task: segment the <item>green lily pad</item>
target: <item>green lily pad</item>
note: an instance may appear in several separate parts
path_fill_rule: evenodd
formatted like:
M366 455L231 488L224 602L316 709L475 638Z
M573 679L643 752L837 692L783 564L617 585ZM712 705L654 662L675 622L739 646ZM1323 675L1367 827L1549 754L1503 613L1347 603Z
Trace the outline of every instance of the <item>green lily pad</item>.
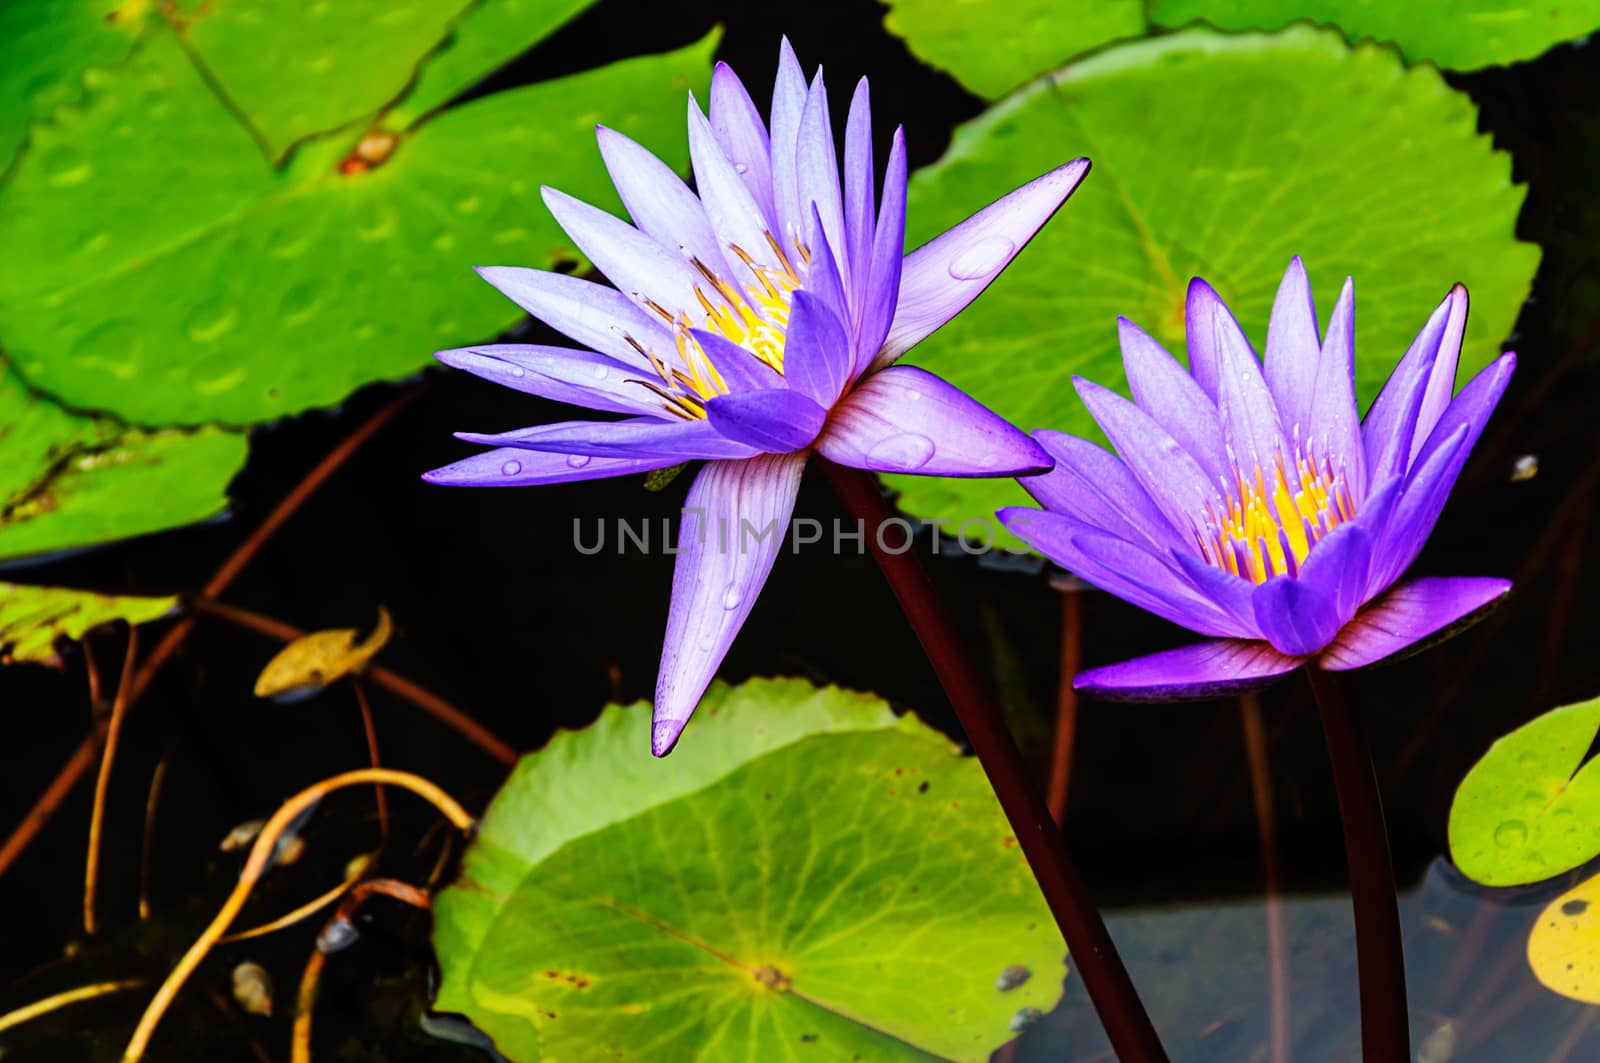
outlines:
M490 808L458 882L436 902L435 942L444 974L437 1009L464 1012L513 1060L603 1058L702 1059L983 1060L1010 1036L1008 1021L1021 1007L1049 1008L1061 993L1063 944L978 764L910 716L898 720L877 698L790 680L758 680L737 688L714 685L674 754L659 762L648 756L650 713L648 706L611 707L587 730L560 734L542 751L524 758ZM1014 965L1030 972L1014 989L998 990L997 977Z
M423 56L441 41L470 0L340 0L330 3L284 3L279 0L224 0L199 4L180 21L182 35L217 83L262 139L272 159L280 158L295 141L374 115L406 88Z
M213 516L226 506L225 488L244 461L247 443L241 434L219 430L138 432L110 419L82 417L31 391L0 357L0 560L75 548L180 526Z
M478 0L455 22L446 41L420 66L415 83L384 116L385 127L404 130L445 104L497 68L512 60L581 12L594 4L597 0Z
M0 230L7 234L7 254L0 257L0 339L28 380L76 407L108 411L140 424L251 423L338 401L362 383L404 376L430 363L433 350L490 338L519 318L519 311L468 271L479 264L556 265L577 255L538 199L538 185L545 182L620 210L591 137L600 120L659 150L671 164L683 164L682 93L706 79L715 34L686 48L493 95L450 110L404 135L374 164L354 163L355 133L309 141L282 170L268 167L252 137L208 88L170 29L154 26L126 65L101 77L81 108L62 110L53 124L35 126L35 142L0 191ZM149 202L183 188L182 210L149 210Z
M59 664L54 644L62 637L77 641L93 628L119 620L132 624L143 623L170 614L177 606L176 597L138 597L116 596L56 587L27 586L0 582L0 664L18 662Z
M1525 885L1555 877L1600 855L1600 759L1584 761L1600 727L1599 698L1552 710L1496 741L1459 785L1449 814L1448 833L1451 856L1458 869L1472 880L1491 886Z
M1510 160L1476 132L1475 109L1431 68L1404 69L1392 52L1369 45L1350 49L1335 34L1299 27L1275 36L1229 36L1195 30L1112 49L1023 89L958 130L945 158L914 175L910 189L908 247L922 243L1001 193L1079 154L1093 157L1095 167L1080 190L987 293L912 353L909 359L950 380L1025 429L1052 428L1100 438L1070 383L1074 373L1114 388L1124 384L1114 319L1129 316L1181 357L1185 290L1192 275L1211 281L1260 348L1276 288L1292 255L1305 258L1325 323L1345 275L1356 277L1357 387L1363 404L1372 400L1416 332L1455 280L1469 285L1472 307L1462 361L1462 380L1495 356L1528 290L1540 252L1512 235L1525 190L1511 183ZM905 510L960 524L1028 499L1012 481L895 477Z
M1352 40L1372 39L1397 45L1410 63L1432 62L1446 69L1469 70L1533 58L1556 44L1586 35L1600 26L1600 3L1595 0L1563 0L1534 4L1521 0L1453 0L1443 3L1375 3L1370 0L1294 0L1150 0L1150 19L1157 26L1177 27L1199 19L1225 30L1278 30L1300 20L1339 27Z
M1111 41L1141 37L1147 29L1143 4L1136 0L1013 0L999 5L986 0L889 0L884 26L903 39L916 57L953 75L969 92L993 100L1030 78Z
M127 58L149 5L148 0L7 0L0 4L0 173L4 172L25 137L29 122L47 116L54 107L81 98L86 70L113 66Z

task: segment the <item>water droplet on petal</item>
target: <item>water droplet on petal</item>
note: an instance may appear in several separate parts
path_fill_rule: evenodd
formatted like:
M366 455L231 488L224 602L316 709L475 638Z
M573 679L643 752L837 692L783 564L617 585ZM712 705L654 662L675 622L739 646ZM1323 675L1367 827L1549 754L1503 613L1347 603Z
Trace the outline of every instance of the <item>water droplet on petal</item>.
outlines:
M960 280L980 280L990 277L999 271L1015 252L1016 243L1001 235L991 235L981 239L971 247L957 255L948 266L948 272L952 278Z
M596 364L593 368L593 372L594 378L598 381L602 381L608 378L609 374L608 368L604 365Z
M867 456L869 463L891 466L898 471L910 471L921 467L929 462L935 454L935 446L932 440L925 436L913 433L905 433L886 438L880 441L869 450Z
M1496 829L1494 835L1495 844L1503 848L1514 848L1523 844L1527 837L1527 827L1521 820L1508 820L1500 824Z
M506 476L514 476L521 472L522 468L521 462L516 460L507 460L501 467L502 474Z
M511 376L517 378L521 378L525 376L525 369L520 366L510 366L508 371Z
M742 175L750 171L747 164L734 162L734 168L737 173Z
M569 467L576 469L580 469L590 464L592 458L587 455L572 454L568 456L566 460Z
M742 603L744 596L743 588L738 583L729 583L725 588L722 600L723 608L730 611L735 609Z

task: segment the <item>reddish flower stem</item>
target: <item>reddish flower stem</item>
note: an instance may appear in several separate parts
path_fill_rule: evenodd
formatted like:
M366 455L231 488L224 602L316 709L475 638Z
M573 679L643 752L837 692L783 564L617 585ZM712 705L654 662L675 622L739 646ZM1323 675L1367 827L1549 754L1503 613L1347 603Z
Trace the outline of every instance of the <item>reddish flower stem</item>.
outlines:
M1393 869L1377 778L1359 719L1347 701L1339 678L1310 664L1305 668L1319 711L1332 768L1346 848L1356 934L1363 1063L1408 1063L1411 1057L1403 947Z
M821 469L848 512L864 523L866 542L923 647L994 790L1071 952L1072 959L1119 1059L1125 1063L1165 1063L1167 1055L1041 795L1029 779L1024 759L970 662L916 552L890 553L879 543L876 531L893 517L873 474L820 461Z

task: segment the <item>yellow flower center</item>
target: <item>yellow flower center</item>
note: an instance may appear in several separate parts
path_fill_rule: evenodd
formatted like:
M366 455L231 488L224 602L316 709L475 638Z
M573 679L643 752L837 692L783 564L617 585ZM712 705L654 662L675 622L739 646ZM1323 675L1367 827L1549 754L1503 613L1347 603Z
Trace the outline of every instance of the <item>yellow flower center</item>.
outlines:
M766 238L778 266L763 265L736 244L729 248L757 280L743 289L724 278L696 257L690 261L705 283L694 287L699 322L686 309L674 313L649 298L643 302L673 330L677 357L673 366L630 336L627 341L651 362L660 381L639 381L662 399L664 410L685 419L704 419L706 401L729 392L728 385L711 356L691 334L697 328L716 333L744 350L781 375L785 369L783 359L792 293L801 287L802 279L777 240L769 233ZM803 264L810 264L810 250L797 242L796 246Z
M1297 451L1291 468L1280 454L1271 470L1255 467L1252 477L1236 469L1234 488L1226 493L1222 513L1208 503L1204 528L1195 534L1204 558L1214 565L1259 584L1276 575L1295 575L1314 544L1331 530L1354 516L1354 506L1343 471L1336 471L1326 456L1320 465Z

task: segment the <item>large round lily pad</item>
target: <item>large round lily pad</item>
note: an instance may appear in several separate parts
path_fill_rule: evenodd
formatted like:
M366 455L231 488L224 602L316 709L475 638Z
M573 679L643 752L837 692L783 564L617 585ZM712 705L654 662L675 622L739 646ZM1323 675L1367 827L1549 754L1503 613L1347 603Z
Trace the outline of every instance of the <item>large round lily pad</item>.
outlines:
M1458 786L1449 816L1448 833L1451 857L1463 875L1488 886L1524 885L1553 878L1600 855L1600 762L1585 759L1600 728L1599 698L1552 710L1498 740Z
M1064 946L978 764L911 717L897 719L880 700L792 680L768 680L713 688L671 757L649 757L649 706L611 707L588 730L560 734L542 751L524 758L491 807L458 882L437 899L435 940L444 977L437 1008L465 1013L517 1063L540 1059L983 1060L1010 1036L1008 1022L1021 1007L1049 1008L1060 995Z
M1309 269L1324 323L1346 274L1357 280L1357 385L1363 402L1371 401L1409 342L1454 281L1467 283L1473 299L1462 366L1463 378L1493 358L1528 290L1540 252L1512 235L1525 190L1511 183L1510 160L1476 132L1474 107L1429 68L1404 69L1394 52L1370 46L1351 49L1335 34L1299 27L1277 35L1229 36L1198 30L1114 48L1025 88L958 130L946 157L913 177L909 202L910 247L928 239L998 194L1078 154L1092 157L1095 169L1072 199L989 291L908 357L968 390L1025 429L1054 428L1091 436L1096 433L1070 382L1074 373L1116 388L1124 384L1116 336L1117 314L1135 320L1182 357L1184 295L1189 278L1202 275L1220 291L1260 350L1274 293L1291 256L1302 255ZM1011 481L897 477L906 510L959 523L1027 499Z
M1548 0L1539 4L1520 0L1454 0L1424 3L1352 0L1150 0L1150 20L1158 26L1177 27L1199 19L1227 30L1278 30L1300 19L1337 26L1352 40L1372 39L1397 45L1410 63L1431 62L1448 69L1467 70L1533 58L1555 44L1583 36L1600 27L1600 3L1595 0Z
M141 424L250 423L337 401L365 382L407 375L430 362L433 350L489 338L520 316L516 308L469 273L474 264L548 265L575 260L575 252L538 200L542 182L606 203L613 193L591 136L601 120L681 163L683 94L706 79L713 37L686 48L496 94L450 109L404 133L388 154L368 145L369 165L349 160L360 133L347 132L307 143L281 168L271 168L253 137L203 80L169 26L152 25L126 65L98 77L82 107L58 110L54 123L34 126L34 141L0 191L0 230L7 234L7 254L0 257L0 340L28 380L78 407L109 411Z

